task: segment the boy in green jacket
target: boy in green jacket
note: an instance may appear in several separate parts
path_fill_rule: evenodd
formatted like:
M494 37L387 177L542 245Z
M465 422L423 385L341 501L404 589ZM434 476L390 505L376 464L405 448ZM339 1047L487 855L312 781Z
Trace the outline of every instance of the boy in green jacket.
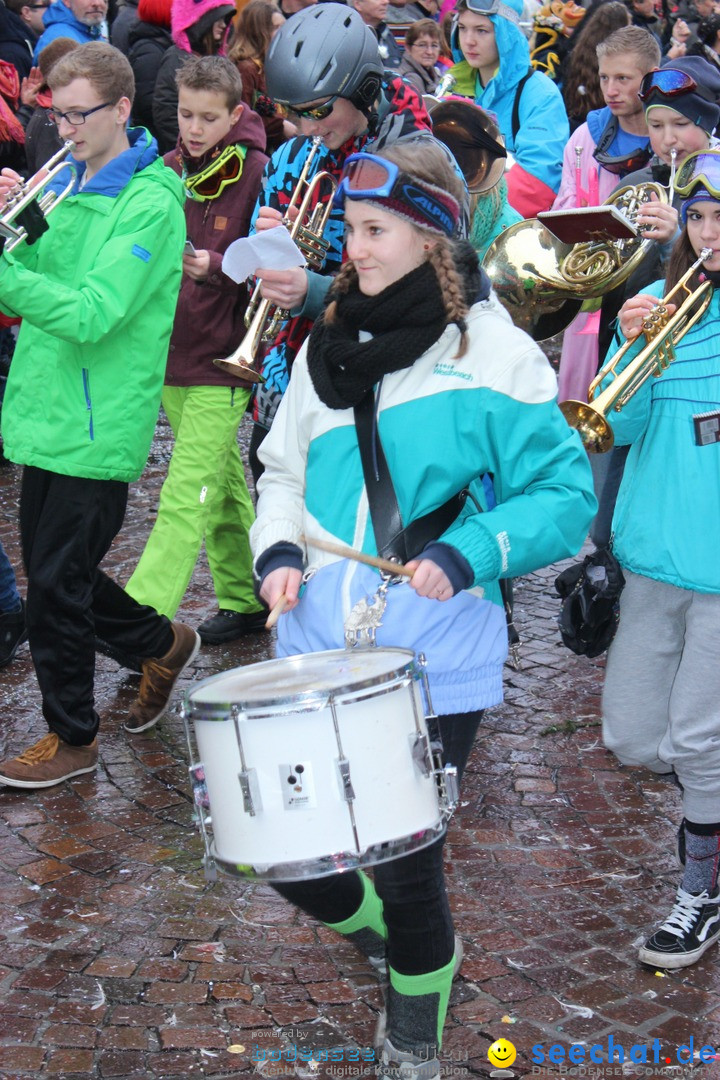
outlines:
M134 91L133 73L125 57L109 45L89 42L64 57L51 72L52 110L62 140L72 140L77 177L73 192L49 217L48 230L35 244L24 244L0 256L0 308L23 319L4 404L3 429L6 456L24 465L20 509L21 544L27 577L27 630L49 733L19 756L0 763L0 783L19 788L49 787L97 768L99 719L93 701L95 635L117 649L143 657L143 678L127 725L132 731L150 727L164 713L177 678L198 652L199 639L195 631L137 603L97 567L123 523L128 485L144 468L156 423L168 345L180 281L185 230L181 181L159 160L155 143L144 129L127 129ZM17 176L6 171L0 177L0 203Z

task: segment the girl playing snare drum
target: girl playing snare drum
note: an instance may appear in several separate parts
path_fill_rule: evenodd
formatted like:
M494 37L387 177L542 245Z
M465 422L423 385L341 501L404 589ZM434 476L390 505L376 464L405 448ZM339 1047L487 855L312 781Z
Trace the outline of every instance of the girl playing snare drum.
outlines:
M587 456L557 409L555 376L538 346L512 323L497 301L471 247L451 242L462 193L443 153L426 139L422 144L400 141L378 155L359 153L348 158L336 197L345 209L347 261L332 287L329 305L296 359L290 386L260 453L266 469L259 484L258 518L251 535L262 596L272 608L284 593L288 606L278 625L279 656L343 647L354 606L377 594L382 582L375 569L322 552L304 537L339 542L375 555L387 498L370 513L353 409L369 413L369 473L381 473L384 454L402 522L414 524L466 488L471 496L457 515L419 542L408 540L410 582L390 584L376 644L424 652L447 760L463 772L483 709L500 702L507 637L497 579L521 575L578 551L595 507ZM362 872L276 886L283 895L355 942L366 955L388 964L387 1030L378 1074L427 1079L439 1076L438 1053L456 958L439 842L375 867L374 883Z

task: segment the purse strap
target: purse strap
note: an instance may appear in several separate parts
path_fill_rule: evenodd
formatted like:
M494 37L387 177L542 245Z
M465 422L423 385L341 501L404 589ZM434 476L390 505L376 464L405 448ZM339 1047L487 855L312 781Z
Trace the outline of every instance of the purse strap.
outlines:
M370 389L354 409L355 425L369 507L378 554L383 558L394 559L403 564L420 554L426 545L440 536L458 516L465 502L466 492L462 491L452 497L439 507L404 527L393 483L376 424L376 402L374 389Z

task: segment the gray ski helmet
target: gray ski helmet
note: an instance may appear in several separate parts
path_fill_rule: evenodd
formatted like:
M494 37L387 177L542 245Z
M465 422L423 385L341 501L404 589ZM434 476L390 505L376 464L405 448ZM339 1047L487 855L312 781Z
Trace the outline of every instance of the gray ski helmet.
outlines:
M383 69L376 35L355 10L339 3L321 3L304 9L287 20L275 35L266 54L265 71L267 91L270 97L281 105L292 106L337 96L347 99L361 112L368 113L380 93Z

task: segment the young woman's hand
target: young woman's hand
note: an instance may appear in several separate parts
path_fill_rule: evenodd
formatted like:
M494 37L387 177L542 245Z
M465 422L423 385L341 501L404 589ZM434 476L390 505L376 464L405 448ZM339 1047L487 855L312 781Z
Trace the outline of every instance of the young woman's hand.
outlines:
M209 251L205 250L195 250L194 254L183 253L183 272L194 281L199 282L206 280L209 275L210 263L210 258Z
M415 571L409 582L410 587L414 589L419 596L425 597L442 601L449 600L453 595L453 587L446 574L436 563L429 559L411 560L406 564L408 569Z
M660 243L666 243L674 238L678 228L679 213L672 205L660 202L654 193L650 201L642 205L637 214L637 224L644 236Z
M284 593L286 599L285 612L297 607L299 591L302 583L302 571L294 568L281 567L269 573L264 579L259 594L271 610Z
M20 100L22 104L30 107L35 108L37 104L37 95L40 88L43 85L44 79L39 67L32 67L28 76L22 79L20 89Z
M650 312L659 302L658 298L647 294L640 294L624 302L618 317L620 329L626 339L631 340L635 338L640 334L643 322ZM669 314L673 313L677 306L671 303L667 305Z

